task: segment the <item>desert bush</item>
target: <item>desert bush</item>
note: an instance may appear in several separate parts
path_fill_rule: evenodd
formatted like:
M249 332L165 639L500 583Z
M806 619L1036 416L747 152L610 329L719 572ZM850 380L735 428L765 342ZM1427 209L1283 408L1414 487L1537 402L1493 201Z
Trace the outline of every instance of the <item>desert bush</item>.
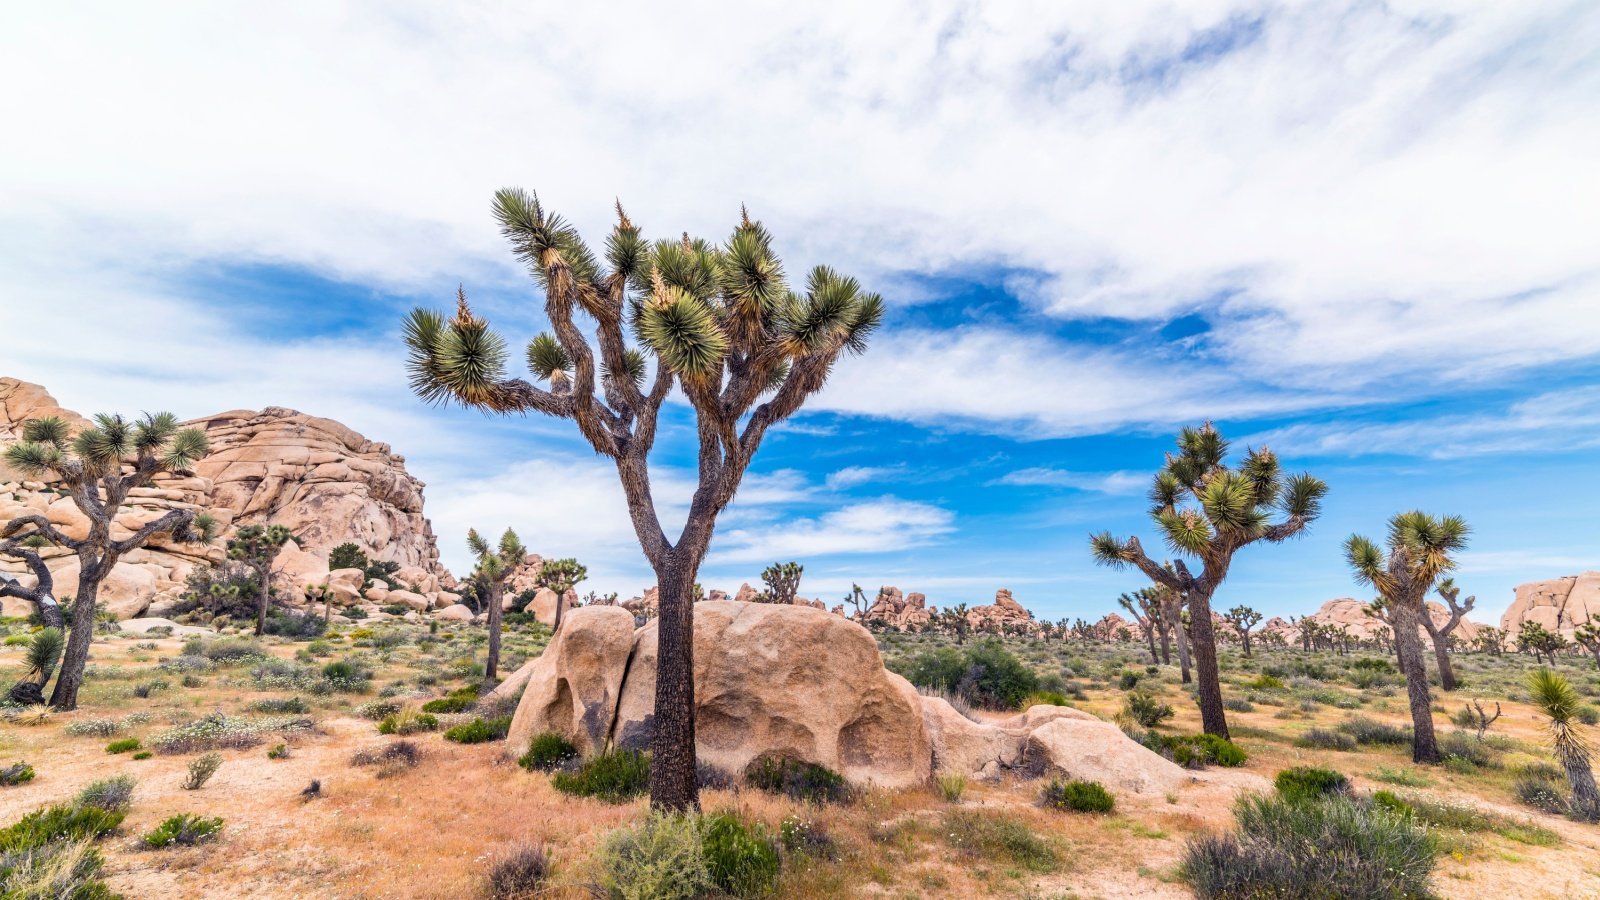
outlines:
M784 794L793 799L808 802L846 802L852 798L852 790L844 777L822 765L781 757L765 756L753 761L745 773L746 781L755 788L772 793Z
M12 786L22 784L34 779L36 774L32 765L20 761L0 770L0 786Z
M1338 730L1351 736L1357 744L1366 745L1372 744L1381 745L1410 745L1412 732L1408 729L1381 722L1362 716L1353 716L1344 720L1337 726Z
M211 751L191 761L186 778L180 786L187 790L199 790L206 784L219 768L223 760L220 754Z
M587 759L571 772L558 772L551 779L552 786L563 793L594 798L613 803L625 802L648 791L650 763L648 754L634 750L610 750Z
M1145 691L1131 691L1126 695L1124 712L1129 718L1146 728L1154 727L1176 714L1174 709Z
M320 637L325 633L327 626L320 615L312 611L296 612L276 609L270 610L263 628L265 634L284 637L293 640L312 640Z
M152 758L154 754L149 751L138 751L132 755L132 760L144 760Z
M198 649L191 649L194 641L185 644L184 655L198 654L218 664L238 663L252 659L267 656L266 650L259 644L250 640L230 638L203 643Z
M1322 799L1333 794L1348 794L1351 788L1348 779L1341 773L1332 770L1314 767L1295 767L1278 772L1274 782L1274 787L1280 797L1286 801L1297 802Z
M143 835L141 839L146 848L159 849L174 845L191 846L213 839L221 830L223 823L221 818L184 814L179 814L166 819L155 828Z
M1041 689L1034 692L1027 697L1020 706L1024 710L1038 705L1065 706L1070 706L1068 698L1058 691Z
M775 890L779 872L779 857L773 838L760 823L747 824L734 814L723 812L704 817L699 824L702 852L708 876L717 889L728 895L741 898L766 896Z
M1434 864L1435 846L1427 831L1408 816L1339 795L1319 802L1291 802L1264 794L1241 797L1234 810L1239 829L1233 834L1200 836L1189 843L1180 872L1203 900L1256 900L1260 898L1323 898L1354 897L1405 900L1433 896L1428 880Z
M384 719L377 726L378 733L386 735L404 735L437 730L439 722L435 716L406 707L399 712Z
M120 723L112 719L86 719L68 723L64 729L66 734L76 736L111 737L116 735L121 729Z
M422 707L424 712L439 714L457 713L471 709L477 701L479 690L478 686L470 686L452 692L444 697L428 701Z
M299 697L291 697L287 698L266 698L256 701L249 706L250 711L271 714L304 714L310 711L309 705Z
M395 776L417 766L423 757L422 749L412 742L404 740L400 740L387 745L380 749L370 749L359 751L351 757L351 764L355 766L378 766L376 774L380 779Z
M471 721L448 729L443 735L445 739L456 743L471 744L503 740L509 732L511 717L489 719L475 718Z
M1557 779L1546 775L1525 772L1517 777L1513 784L1513 794L1519 802L1544 812L1559 815L1565 815L1569 807L1568 800L1561 784Z
M935 782L940 795L947 803L960 803L967 784L967 780L965 776L958 773L947 773L936 776Z
M1225 700L1224 705L1225 709L1237 712L1249 712L1254 711L1255 707L1248 699L1233 697Z
M1480 742L1467 733L1458 731L1449 733L1439 740L1439 750L1447 765L1453 760L1457 760L1474 768L1487 768L1496 766L1497 762L1494 754L1487 742Z
M358 716L374 721L380 721L401 712L402 704L395 701L379 700L365 703L356 707L354 711ZM425 712L433 712L425 708Z
M128 774L92 782L81 790L75 800L76 805L92 807L114 812L126 812L131 806L131 799L137 780Z
M133 694L142 699L150 697L152 694L169 688L169 683L163 680L157 679L151 681L145 682L138 685L133 688Z
M278 760L288 758L290 754L289 748L286 743L281 743L269 748L266 755L268 759Z
M170 728L151 737L149 746L159 754L178 754L220 749L245 749L264 743L266 733L309 730L315 725L311 719L299 717L277 717L255 720L227 716L221 713L214 713L200 719Z
M0 854L0 896L24 900L118 900L118 896L99 879L103 866L103 858L92 846L92 839L51 843L34 849L13 851Z
M133 737L110 742L104 750L109 754L119 754L134 751L140 749L141 745L140 739Z
M490 867L488 878L489 895L492 900L528 900L537 896L543 888L551 875L552 867L548 852L543 847L523 843L496 857Z
M0 830L0 853L10 854L14 852L36 850L54 842L90 840L104 835L116 829L126 816L126 812L103 809L98 807L69 803L60 804L30 813L17 822Z
M1041 789L1039 800L1041 805L1052 809L1099 813L1110 812L1114 807L1114 798L1099 782L1054 778Z
M1004 648L998 639L988 639L971 644L964 652L946 646L921 653L906 664L896 664L896 670L918 686L938 689L960 695L973 705L994 709L1017 709L1039 686L1038 676L1032 669Z
M969 858L980 861L1009 863L1037 873L1052 872L1059 864L1059 854L1053 846L1033 833L1021 822L1007 815L963 809L948 811L941 821L939 830L946 842Z
M1296 739L1295 745L1300 747L1342 751L1354 751L1358 745L1353 736L1343 732L1320 728L1311 728Z
M1152 731L1144 733L1139 739L1146 747L1170 759L1180 766L1197 769L1212 764L1228 767L1242 766L1249 758L1246 751L1224 738L1204 733L1193 735L1161 735Z
M598 859L599 880L602 888L613 900L688 900L715 889L706 864L697 821L693 817L653 812L637 824L613 831L602 844Z
M1246 685L1249 689L1258 691L1279 690L1284 690L1288 687L1281 678L1268 674L1262 674Z
M524 769L549 772L559 768L578 757L578 749L563 737L554 733L546 732L535 736L530 742L528 750L519 758L518 762Z

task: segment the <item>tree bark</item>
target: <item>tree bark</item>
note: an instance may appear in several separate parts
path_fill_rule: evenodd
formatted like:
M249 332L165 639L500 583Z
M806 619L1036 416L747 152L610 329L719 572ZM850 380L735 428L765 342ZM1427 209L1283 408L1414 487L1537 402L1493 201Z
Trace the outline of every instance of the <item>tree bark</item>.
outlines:
M503 602L504 584L500 581L493 581L490 585L488 601L488 645L485 669L485 681L494 681L497 677L498 667L501 645L501 626L503 611ZM558 623L560 604L558 599L557 609Z
M1421 623L1428 633L1432 644L1439 672L1442 691L1453 691L1457 686L1448 652L1448 636L1440 631L1425 608L1420 618Z
M1190 596L1189 602L1193 643L1193 655L1198 677L1198 696L1204 732L1228 739L1229 735L1221 691L1213 622L1211 616L1210 597L1196 592Z
M72 710L77 708L78 692L82 684L93 635L98 589L110 566L104 558L98 559L87 553L80 553L80 570L78 592L73 604L72 614L65 651L59 665L57 681L50 697L50 705L60 710Z
M1165 619L1165 614L1164 612L1162 626L1160 630L1160 644L1162 660L1162 664L1171 665L1171 626Z
M657 571L659 591L658 644L651 769L651 806L656 809L685 812L699 808L696 774L696 755L693 640L693 586L696 569L681 557L685 555L680 545Z
M1175 626L1177 648L1180 662L1181 676L1181 682L1185 684L1192 683L1190 645L1187 627L1182 623L1181 618Z
M1390 602L1390 615L1399 667L1406 680L1408 697L1413 721L1413 761L1419 763L1439 763L1440 757L1434 730L1430 688L1427 679L1424 653L1419 632L1417 609L1403 598Z
M268 611L270 591L269 587L270 569L264 570L259 566L255 566L255 570L258 580L257 615L254 635L259 636L263 634Z

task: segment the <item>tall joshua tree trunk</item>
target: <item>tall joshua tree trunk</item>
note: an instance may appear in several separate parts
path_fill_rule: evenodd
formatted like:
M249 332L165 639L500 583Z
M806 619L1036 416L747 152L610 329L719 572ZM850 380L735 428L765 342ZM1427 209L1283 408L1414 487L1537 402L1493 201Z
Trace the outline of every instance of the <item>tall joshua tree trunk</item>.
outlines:
M1390 604L1389 614L1395 634L1396 653L1399 666L1407 684L1408 700L1413 722L1413 760L1419 763L1438 763L1440 759L1433 723L1432 706L1417 612L1407 603Z
M1434 622L1424 606L1423 613L1418 617L1419 623L1428 633L1439 673L1440 687L1442 691L1453 691L1457 685L1448 649L1448 639ZM1418 642L1420 650L1420 638Z
M500 581L492 581L489 592L487 618L488 638L487 657L485 667L485 680L493 681L497 676L501 645L501 627L503 612L504 583Z
M652 773L659 764L661 775L652 779L651 794L653 805L671 809L689 808L697 803L696 764L693 749L696 745L694 671L693 610L693 586L698 563L675 551L656 572L659 586L658 647L658 665L655 690L654 730L651 736Z
M1198 699L1205 733L1230 738L1220 686L1220 678L1209 592L1194 592L1189 599L1191 627L1194 644L1192 651L1198 679Z

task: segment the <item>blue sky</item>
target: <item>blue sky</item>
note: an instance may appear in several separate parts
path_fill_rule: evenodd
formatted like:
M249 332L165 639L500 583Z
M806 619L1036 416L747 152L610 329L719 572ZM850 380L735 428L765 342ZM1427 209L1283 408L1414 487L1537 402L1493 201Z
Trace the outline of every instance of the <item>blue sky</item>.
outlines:
M1459 578L1493 620L1517 583L1600 567L1591 483L1600 437L1600 124L1600 15L1585 4L970 4L778 5L732 17L692 5L631 10L619 31L603 9L560 7L288 4L267 14L200 5L153 14L112 5L30 12L0 36L0 78L39 87L0 98L0 114L28 131L0 148L0 332L14 334L0 372L42 383L77 410L168 408L185 415L279 404L337 418L401 451L422 479L447 562L464 566L464 529L514 526L537 552L585 559L595 588L635 594L649 583L611 472L563 422L430 409L407 394L396 332L411 305L448 306L457 283L516 345L543 328L542 299L502 246L487 208L495 187L528 186L599 242L617 196L649 236L725 235L743 201L774 230L791 273L825 262L855 274L890 302L888 322L868 354L840 366L829 388L765 445L737 502L724 516L702 581L731 590L775 559L806 563L802 593L837 600L852 582L925 591L933 602L987 603L998 586L1049 618L1103 614L1139 577L1093 567L1085 537L1101 527L1153 541L1142 492L1179 426L1213 418L1240 446L1265 444L1332 485L1325 516L1302 541L1243 550L1219 599L1286 616L1358 591L1339 558L1339 541L1409 507L1465 514L1477 530ZM683 405L669 413L654 477L671 519L688 492L693 434Z

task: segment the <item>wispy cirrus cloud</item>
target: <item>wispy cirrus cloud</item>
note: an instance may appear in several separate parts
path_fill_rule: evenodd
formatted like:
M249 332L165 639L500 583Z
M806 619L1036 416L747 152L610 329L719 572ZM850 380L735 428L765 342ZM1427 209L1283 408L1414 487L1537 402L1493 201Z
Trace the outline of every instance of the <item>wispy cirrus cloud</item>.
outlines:
M1029 487L1061 487L1110 494L1124 495L1141 493L1148 485L1150 480L1148 474L1126 471L1103 473L1080 472L1048 467L1031 467L1011 471L990 484Z

